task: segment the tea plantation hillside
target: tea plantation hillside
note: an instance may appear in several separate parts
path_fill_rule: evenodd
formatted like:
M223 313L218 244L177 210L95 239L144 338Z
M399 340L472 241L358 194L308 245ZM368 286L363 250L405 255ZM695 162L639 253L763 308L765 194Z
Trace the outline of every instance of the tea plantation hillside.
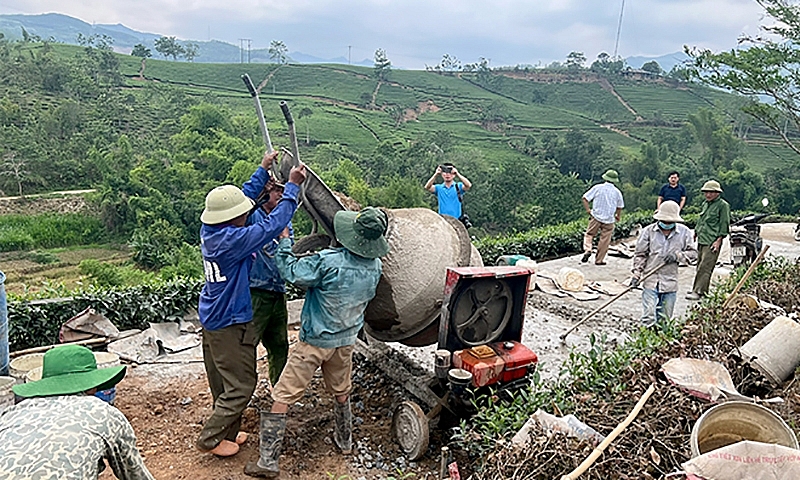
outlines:
M0 41L0 151L4 160L0 185L3 192L37 193L61 189L97 188L91 199L108 231L127 237L137 230L171 232L180 240L194 242L205 192L221 183L241 184L248 178L263 151L254 105L240 77L247 72L258 86L273 144L288 146L288 130L278 105L285 100L293 111L302 160L310 164L331 186L361 203L391 207L435 206L434 198L421 188L440 162L451 161L476 184L465 198L465 209L473 219L475 237L508 233L583 218L579 197L608 167L620 171L627 209L652 209L658 189L671 169L678 169L690 193L690 208L702 200L695 193L704 180L713 177L732 187L728 199L736 210L754 208L765 194L778 199L774 207L783 214L796 212L800 187L796 158L772 133L740 112L743 98L695 84L625 73L599 74L588 70L564 71L478 68L471 72L384 70L348 65L246 64L202 64L146 59L113 53L108 46L91 40L83 47L46 43Z

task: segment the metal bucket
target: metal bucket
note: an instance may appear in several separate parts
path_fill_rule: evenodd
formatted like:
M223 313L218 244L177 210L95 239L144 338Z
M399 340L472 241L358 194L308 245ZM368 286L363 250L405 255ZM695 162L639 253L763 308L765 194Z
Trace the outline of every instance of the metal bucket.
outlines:
M12 377L0 376L0 414L15 404L15 396L11 388L16 384L16 379Z
M713 407L704 413L696 422L691 432L690 445L693 458L725 446L745 440L782 445L791 448L798 449L798 441L794 433L779 416L767 408L753 403L746 402L730 401Z
M15 378L17 383L24 383L27 374L32 370L43 365L43 361L44 353L32 353L15 358L10 363L10 376Z
M774 319L739 349L743 360L751 364L776 386L780 385L794 374L795 370L800 363L800 324L786 316L779 316Z

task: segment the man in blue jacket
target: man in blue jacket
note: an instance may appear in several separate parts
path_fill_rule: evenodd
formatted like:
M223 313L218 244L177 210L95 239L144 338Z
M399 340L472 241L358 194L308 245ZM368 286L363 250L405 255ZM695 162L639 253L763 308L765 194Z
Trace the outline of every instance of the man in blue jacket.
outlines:
M288 228L281 233L276 262L284 280L299 286L308 288L301 316L301 327L298 343L292 351L282 374L272 393L273 405L270 412L261 412L259 461L246 464L245 473L252 476L275 478L280 474L278 463L285 431L287 407L301 399L317 368L321 367L326 387L336 399L334 411L335 427L334 442L343 453L350 453L352 446L352 417L350 407L352 356L357 334L363 325L365 309L374 296L382 271L381 257L388 253L389 245L384 236L388 225L386 213L379 209L368 207L359 212L341 211L334 216L334 227L336 238L343 247L325 250L312 256L297 258L292 254Z
M234 185L226 185L215 188L206 197L205 208L201 216L201 245L205 274L205 284L200 295L198 311L203 330L203 352L205 368L214 400L214 411L205 424L197 441L200 450L222 456L236 455L243 440L239 434L241 416L254 391L257 377L255 348L258 341L257 329L252 321L252 307L249 292L249 274L255 252L279 234L288 224L297 207L298 186L305 180L305 167L301 165L292 169L281 201L265 220L245 227L248 214L255 202ZM261 167L266 172L278 154L274 153L263 156Z
M257 327L262 344L267 352L270 384L274 387L286 363L289 347L287 332L288 315L285 291L285 283L281 277L274 259L279 240L275 238L268 241L256 254L250 274L250 293L252 301L253 321ZM266 170L259 168L243 186L243 194L256 200L256 206L248 218L247 225L265 221L282 197L284 189L283 185L270 178ZM290 222L288 226L291 238L293 238L293 230Z

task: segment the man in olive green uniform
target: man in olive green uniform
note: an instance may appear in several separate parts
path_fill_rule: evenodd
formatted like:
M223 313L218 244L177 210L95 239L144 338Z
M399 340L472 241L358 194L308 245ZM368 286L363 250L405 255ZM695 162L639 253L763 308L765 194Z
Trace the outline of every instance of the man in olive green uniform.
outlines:
M720 197L722 189L718 181L710 180L705 183L701 189L705 197L705 201L695 229L695 238L698 243L698 262L692 291L685 296L687 300L697 300L708 293L711 277L719 255L723 239L728 235L730 224L730 205Z

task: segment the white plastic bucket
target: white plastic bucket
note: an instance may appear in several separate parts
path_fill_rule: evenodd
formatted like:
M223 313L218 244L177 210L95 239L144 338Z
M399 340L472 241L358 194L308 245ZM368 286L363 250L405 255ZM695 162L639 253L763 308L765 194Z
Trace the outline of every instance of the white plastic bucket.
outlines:
M0 414L15 404L15 397L11 387L17 383L14 377L0 376Z
M28 383L36 381L41 380L43 367L38 367L31 370L26 374L25 379L25 383Z
M742 359L752 365L764 375L774 385L779 386L794 374L795 370L800 363L800 324L786 316L777 316L766 326L740 348Z
M690 446L693 458L725 446L745 440L782 445L791 448L798 449L798 441L794 433L779 416L767 408L750 402L731 401L714 406L703 414L697 421L692 430L690 438Z
M18 357L12 360L9 365L9 370L10 376L15 378L17 383L25 383L25 378L28 372L38 367L42 367L43 361L44 353L33 353Z

